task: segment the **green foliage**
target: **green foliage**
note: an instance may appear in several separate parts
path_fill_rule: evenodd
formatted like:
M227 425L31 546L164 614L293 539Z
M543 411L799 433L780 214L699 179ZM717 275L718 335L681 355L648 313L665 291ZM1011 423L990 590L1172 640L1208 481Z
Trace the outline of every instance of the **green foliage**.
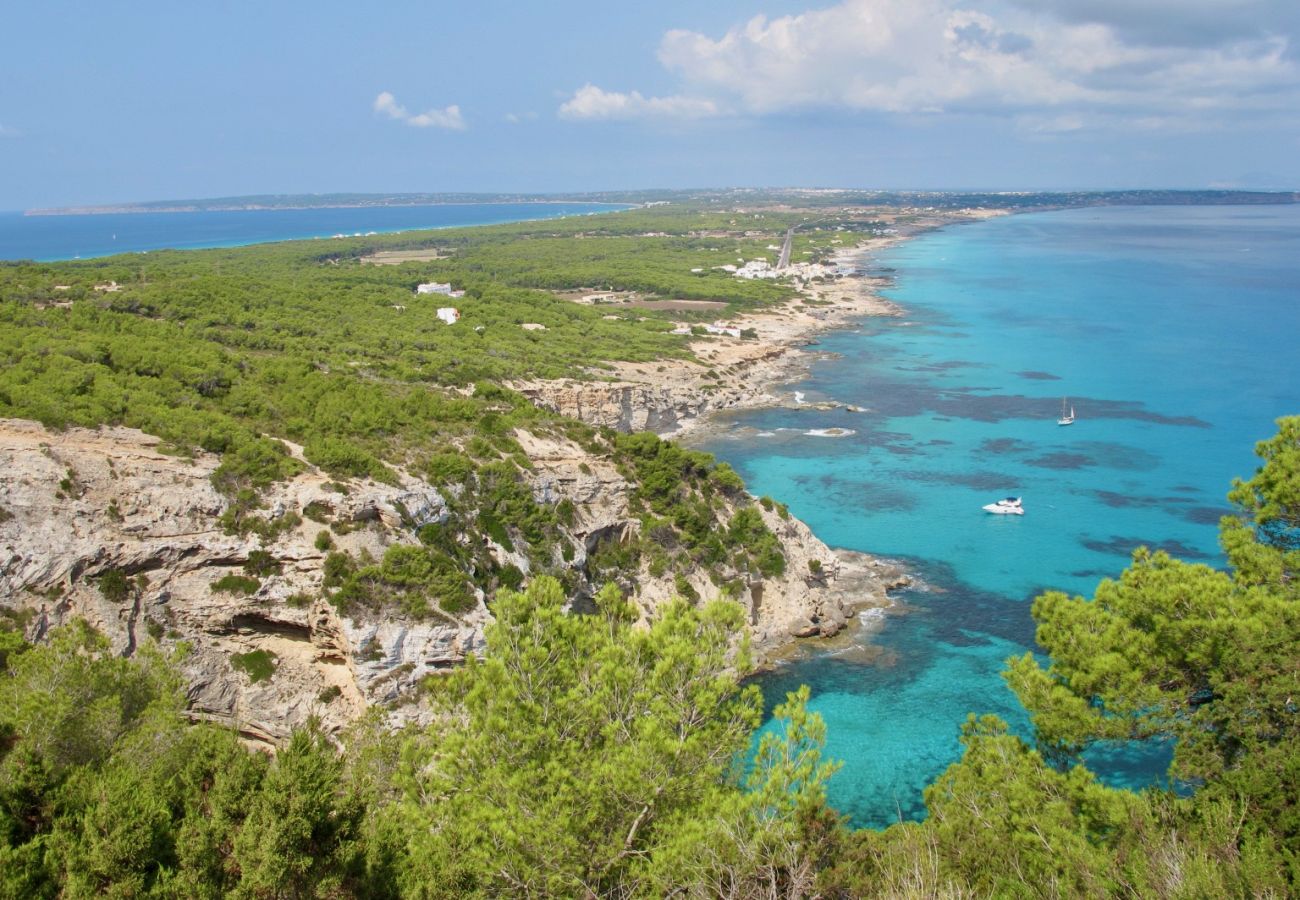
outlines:
M415 618L425 618L434 612L430 601L436 601L437 608L453 616L475 608L477 599L456 559L440 547L396 545L388 548L380 564L355 560L346 553L332 552L326 557L323 582L329 600L344 612L358 605L376 610L392 606Z
M325 552L333 549L335 545L332 535L326 529L318 532L314 540L315 549Z
M510 590L518 590L522 584L524 579L524 574L518 567L513 564L508 564L501 569L496 576L501 586Z
M711 454L688 450L649 433L614 436L615 454L629 477L638 484L631 505L641 504L650 514L642 516L644 540L654 541L660 549L652 552L655 569L687 563L703 567L714 575L728 564L738 571L766 578L782 575L786 564L780 543L768 529L756 507L744 494L742 480L727 464L717 464ZM603 574L616 565L626 570L641 555L639 548L623 548L616 559L607 559L610 548L600 548L595 560ZM736 509L729 519L723 517L728 506Z
M306 505L303 509L303 515L308 519L323 524L327 524L333 516L333 509L327 504L318 500L313 500Z
M123 603L129 598L132 588L131 582L124 572L116 569L112 569L103 573L97 580L97 586L102 596L111 603Z
M441 708L459 713L408 744L403 754L403 815L409 822L401 881L405 893L423 896L494 894L663 896L709 873L717 878L753 876L750 868L772 863L759 853L730 852L721 860L693 838L700 834L718 835L749 850L760 845L778 814L803 801L814 802L826 769L790 764L803 750L767 753L754 799L747 799L734 766L759 719L757 690L740 688L735 673L746 666L744 648L733 649L742 614L736 606L714 603L697 610L680 603L666 607L647 629L631 628L635 613L612 588L600 592L595 616L569 615L557 581L536 578L524 595L503 590L497 598L485 657L453 675L434 696ZM803 731L812 741L800 747L815 755L819 735Z
M211 584L211 591L246 596L255 594L262 584L259 578L229 573Z
M251 682L255 683L269 679L275 672L277 659L274 653L260 649L244 653L231 655L230 660L232 668L247 674Z
M242 569L249 575L263 577L280 574L282 568L281 564L271 553L261 550L254 550L249 552Z
M364 869L358 839L364 808L343 789L343 764L322 733L313 730L297 731L268 772L248 811L246 822L233 843L233 857L240 873L240 892L248 896L327 897L350 893L361 885L351 883L363 875Z
M325 436L308 443L304 448L304 456L311 462L334 476L361 478L369 477L381 482L396 483L396 475L371 454L362 448L344 439Z
M433 485L461 484L467 481L474 471L474 463L463 454L453 451L432 453L426 460L423 470L425 476Z
M738 510L733 516L728 526L727 541L729 546L738 547L743 561L737 568L741 570L755 570L766 578L781 576L785 570L785 557L780 543L776 537L766 526L760 513L752 505Z
M301 469L301 465L290 456L284 444L277 440L261 437L245 439L237 443L223 444L224 449L222 463L212 475L213 484L225 494L233 497L241 490L257 490L295 474Z
M1249 481L1235 480L1228 499L1240 510L1238 516L1226 517L1221 524L1221 540L1239 582L1269 586L1294 599L1300 598L1300 446L1300 416L1278 419L1278 435L1256 445L1255 451L1264 462Z

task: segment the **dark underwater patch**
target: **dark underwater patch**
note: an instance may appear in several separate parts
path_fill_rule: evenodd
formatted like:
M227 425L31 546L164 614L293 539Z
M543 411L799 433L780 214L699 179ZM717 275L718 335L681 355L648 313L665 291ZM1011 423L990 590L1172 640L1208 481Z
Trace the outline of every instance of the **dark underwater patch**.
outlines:
M977 449L976 453L998 455L1031 452L1035 447L1031 443L1013 438L985 439Z
M899 488L878 483L850 481L828 473L816 476L804 476L795 479L796 483L807 486L814 498L825 501L828 505L847 510L878 512L892 512L909 511L917 507L917 498L912 494Z
M1156 496L1146 496L1102 490L1096 490L1091 492L1093 496L1106 506L1113 508L1155 508L1162 509L1172 505L1190 503L1190 499L1182 497Z
M1026 464L1040 468L1059 470L1074 470L1086 468L1095 465L1095 459L1085 454L1065 452L1056 452L1032 459L1026 460Z
M1020 377L1028 380L1051 381L1061 380L1059 376L1047 372L1032 370L1013 373Z
M1233 514L1233 510L1227 508L1198 506L1181 511L1181 515L1185 520L1194 524L1211 525L1217 525L1222 517Z
M1060 413L1060 400L1053 397L1033 397L1017 394L991 393L996 387L979 385L943 388L928 383L885 378L871 383L873 409L888 417L910 417L926 414L994 423L1009 419L1041 420L1045 424L1053 424ZM1104 400L1084 397L1072 399L1080 422L1075 427L1086 428L1088 422L1107 419L1134 420L1169 426L1209 428L1211 424L1192 416L1170 416L1148 410L1141 402Z
M1130 558L1137 547L1144 546L1154 551L1163 551L1174 557L1186 560L1209 560L1211 556L1178 540L1167 540L1159 542L1129 537L1113 536L1107 540L1081 538L1080 542L1082 546L1095 552Z
M1015 492L1018 488L1017 479L1002 473L992 472L960 472L956 473L917 471L908 471L899 473L904 480L936 484L958 485L978 490Z
M987 364L958 360L953 360L936 363L911 366L895 366L897 371L932 373L939 373L962 368L988 368Z
M1092 457L1098 466L1124 471L1151 471L1157 469L1161 464L1159 457L1141 448L1119 443L1086 441L1074 444L1075 449Z
M1076 570L1069 573L1071 577L1083 579L1093 579L1114 578L1118 576L1119 572L1115 570L1095 569L1085 569L1083 570Z

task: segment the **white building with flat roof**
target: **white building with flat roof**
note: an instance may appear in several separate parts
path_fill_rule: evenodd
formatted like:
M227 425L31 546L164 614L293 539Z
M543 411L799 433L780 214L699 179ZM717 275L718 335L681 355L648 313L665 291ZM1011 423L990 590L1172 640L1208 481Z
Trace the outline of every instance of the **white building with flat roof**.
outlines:
M460 319L460 311L455 308L444 307L437 309L436 314L438 319L449 325L455 324Z

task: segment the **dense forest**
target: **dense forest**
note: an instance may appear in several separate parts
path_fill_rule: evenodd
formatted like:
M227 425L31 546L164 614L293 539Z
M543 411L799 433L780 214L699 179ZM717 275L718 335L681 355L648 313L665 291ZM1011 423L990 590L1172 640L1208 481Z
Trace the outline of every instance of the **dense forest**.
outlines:
M522 491L517 475L530 465L512 429L563 435L609 458L629 477L646 535L668 527L672 541L615 547L593 560L610 583L578 612L569 609L563 568L527 580L496 569L485 653L459 670L424 681L434 724L392 730L378 709L339 738L302 729L272 758L246 750L234 730L186 716L181 643L146 640L124 659L86 625L70 624L29 645L22 612L0 605L0 896L337 897L351 896L1100 897L1286 896L1300 892L1300 418L1281 419L1277 435L1259 444L1260 469L1229 492L1235 512L1220 523L1225 571L1144 551L1090 599L1047 592L1033 604L1042 655L1008 660L1005 678L1032 716L1033 737L1014 735L997 719L973 715L963 730L964 754L926 791L927 819L879 830L851 830L825 800L836 763L823 757L824 724L806 710L806 691L775 699L785 730L756 741L764 700L741 676L750 669L742 611L726 597L674 600L642 626L620 583L631 553L655 553L654 565L778 572L786 561L731 469L651 435L613 435L540 411L501 383L539 377L597 378L607 362L682 359L690 350L661 312L573 304L556 291L606 289L760 310L794 295L784 281L742 282L712 267L766 254L789 226L801 225L795 250L813 255L874 222L870 214L704 206L483 228L52 264L0 263L0 416L36 419L50 426L124 424L164 437L177 455L204 450L223 455L213 481L227 495L229 528L258 535L260 491L299 467L282 441L301 443L307 459L340 477L390 478L399 464L437 484L458 483L468 526L542 552L565 512ZM456 600L474 566L432 532L422 544L370 562L330 553L323 587L336 605ZM1105 786L1081 762L1090 746L1119 740L1171 742L1170 784L1135 793ZM444 327L415 285L437 279L465 288L460 323ZM436 257L382 267L365 261L379 250L437 249Z

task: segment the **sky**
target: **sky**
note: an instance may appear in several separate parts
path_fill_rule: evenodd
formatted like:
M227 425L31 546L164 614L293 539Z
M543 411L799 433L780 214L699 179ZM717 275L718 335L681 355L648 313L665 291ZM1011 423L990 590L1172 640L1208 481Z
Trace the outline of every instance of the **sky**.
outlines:
M1300 188L1300 0L657 0L653 3L396 0L367 4L314 0L102 3L43 0L9 5L0 28L0 209L275 193L512 191L545 192L743 186L951 189Z

